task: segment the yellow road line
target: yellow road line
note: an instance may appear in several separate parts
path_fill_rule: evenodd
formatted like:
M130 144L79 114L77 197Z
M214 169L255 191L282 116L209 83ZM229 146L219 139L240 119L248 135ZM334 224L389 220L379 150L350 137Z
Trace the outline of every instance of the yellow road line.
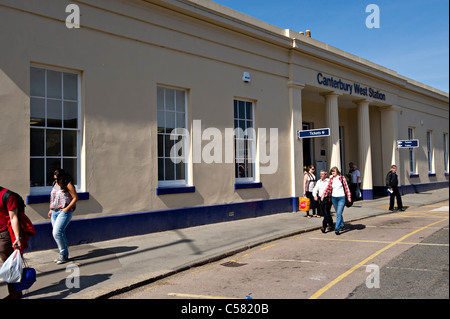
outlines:
M199 295L193 294L175 293L168 293L168 296L179 297L192 298L211 299L237 299L239 298L234 298L217 296Z
M262 248L260 248L260 250L264 250L275 246L275 244L273 244Z
M427 228L435 225L443 221L448 220L448 217L443 219L435 222L414 231L406 235L391 243L384 247L357 264L347 271L339 276L309 297L308 299L316 299L336 284L346 277L352 273L357 269L365 264L369 261L393 246L399 243L405 239Z
M395 242L389 241L384 241L364 240L357 240L330 238L310 238L308 239L319 240L335 241L350 242L369 243L379 243L388 244L393 243ZM416 245L435 246L449 246L449 244L426 243L418 242L397 242L397 244Z

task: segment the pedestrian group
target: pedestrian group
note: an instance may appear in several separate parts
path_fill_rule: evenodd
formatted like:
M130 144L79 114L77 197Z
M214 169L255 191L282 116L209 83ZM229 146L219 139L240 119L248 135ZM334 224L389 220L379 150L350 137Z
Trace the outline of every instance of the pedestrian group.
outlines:
M329 172L330 177L327 176L327 171L323 169L320 172L320 179L316 179L314 164L304 168L304 192L303 197L310 199L310 209L312 209L312 217L309 213L309 210L306 211L306 218L317 217L323 217L323 220L321 229L322 233L334 231L336 235L340 235L342 231L346 227L344 223L343 212L345 207L351 207L354 201L362 200L361 183L361 175L356 164L349 162L349 171L346 176L342 176L340 170L336 167L332 167ZM398 177L396 173L397 165L392 165L390 170L386 177L386 185L390 195L389 210L394 211L394 201L397 200L397 204L398 210L403 211L405 210L403 206L398 186ZM333 206L336 213L336 222L334 225L331 213L331 207Z
M306 217L310 218L314 217L323 218L321 230L324 233L328 231L334 231L338 236L345 227L343 216L344 207L351 205L352 201L362 199L360 187L361 179L360 173L355 164L349 162L350 170L346 177L341 175L340 170L336 167L330 168L330 178L325 170L320 170L320 179L316 178L314 164L305 168L304 177L304 197L310 198L312 215L306 210ZM58 248L59 256L55 261L58 265L69 261L68 243L66 236L66 228L71 220L78 198L72 179L63 169L56 169L53 173L53 179L48 216L51 220L52 228L52 235ZM4 263L17 248L22 253L27 246L26 242L28 238L21 224L20 214L25 212L19 212L19 199L16 194L0 186L0 258ZM389 209L393 212L395 198L399 210L404 210L398 186L398 177L396 173L397 166L393 164L390 171L386 177L386 183L390 196ZM18 291L13 283L7 283L9 295L5 298L12 299L22 298L22 291ZM334 225L331 213L331 205L336 211L336 222ZM7 199L4 194L8 194Z

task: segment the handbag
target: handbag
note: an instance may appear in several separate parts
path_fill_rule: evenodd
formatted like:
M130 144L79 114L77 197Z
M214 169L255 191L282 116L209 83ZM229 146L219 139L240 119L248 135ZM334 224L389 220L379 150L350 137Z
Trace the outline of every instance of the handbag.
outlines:
M14 284L15 289L18 291L28 290L36 281L36 272L34 268L29 267L28 263L26 262L25 258L21 258L23 259L23 263L25 267L23 269L21 281Z
M21 281L22 277L23 269L22 262L23 262L20 250L16 249L7 259L3 264L0 270L0 274L4 281L8 283L16 283Z
M349 202L351 201L349 201L347 196L345 196L345 205L347 208L352 207L353 203L353 201Z
M345 197L345 205L347 208L352 207L353 203L353 200L351 201L348 200L348 197L345 191L345 186L343 180L342 182L342 178L340 179L342 184L342 185L344 189Z
M309 211L310 209L310 199L306 197L299 197L299 210L302 211Z

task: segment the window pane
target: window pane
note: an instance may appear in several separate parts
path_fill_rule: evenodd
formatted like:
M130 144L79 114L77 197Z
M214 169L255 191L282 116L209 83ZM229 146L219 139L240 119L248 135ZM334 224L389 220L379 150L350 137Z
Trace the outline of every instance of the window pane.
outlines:
M31 98L30 101L30 125L33 126L45 126L45 100L40 98Z
M30 185L31 187L40 186L44 186L44 171L45 173L44 166L44 159L36 159L32 158L31 160L30 158Z
M251 120L252 118L251 105L253 104L250 102L246 102L245 109L246 107L246 119Z
M47 126L50 127L62 127L62 104L61 100L47 100Z
M245 102L243 101L239 101L238 104L238 110L239 118L241 119L245 119Z
M64 102L64 127L67 128L78 128L78 103L76 102Z
M64 159L63 162L63 167L66 172L72 177L73 181L73 185L77 185L77 160L75 159Z
M181 162L177 164L176 165L176 179L179 180L185 180L185 163Z
M62 73L60 72L55 71L47 70L47 98L62 98L62 92L61 83Z
M164 159L160 158L158 158L158 180L163 181L164 179Z
M175 179L175 175L174 173L175 169L175 165L171 159L165 159L165 180L173 180Z
M45 71L46 70L37 68L31 67L30 72L30 95L32 96L36 96L45 97Z
M185 128L186 124L185 123L185 113L176 113L176 127L179 128Z
M33 156L44 156L44 134L45 130L43 129L31 129L30 132L30 155Z
M61 131L59 130L47 130L46 139L46 155L49 156L60 156L61 154Z
M166 131L167 133L171 133L174 128L175 130L176 125L175 124L175 112L165 112L166 116L166 123L165 128L166 126Z
M164 155L164 135L160 134L158 134L158 157L163 157Z
M165 131L165 112L163 111L157 111L157 120L158 132L160 133L164 133Z
M164 149L164 156L166 157L170 157L170 152L176 141L170 139L170 135L164 135L165 144Z
M185 112L185 92L183 91L177 90L176 93L176 111L179 112Z
M165 89L165 104L166 110L175 110L175 90L171 89Z
M54 180L54 171L57 169L61 168L61 160L58 158L55 159L53 158L49 159L47 159L47 173L46 186L51 186Z
M77 75L75 74L68 73L64 73L63 79L64 87L64 99L67 100L77 100L78 98L78 90Z
M77 155L77 132L75 131L63 131L63 156L71 156L76 157Z

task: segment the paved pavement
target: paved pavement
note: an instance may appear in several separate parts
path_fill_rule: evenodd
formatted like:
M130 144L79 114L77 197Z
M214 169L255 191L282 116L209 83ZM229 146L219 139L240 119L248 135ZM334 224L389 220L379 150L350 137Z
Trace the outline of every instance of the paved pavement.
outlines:
M71 262L57 266L53 261L58 256L57 249L24 253L26 260L37 272L37 281L23 298L36 299L85 299L104 298L154 281L184 270L226 257L264 243L305 232L320 229L322 218L305 218L305 212L290 212L267 216L174 230L69 247ZM388 197L379 199L355 202L353 207L344 209L344 221L348 222L392 212L388 211ZM449 189L445 188L416 194L402 195L404 205L409 208L433 204L449 199ZM0 283L0 298L7 295L5 283Z

